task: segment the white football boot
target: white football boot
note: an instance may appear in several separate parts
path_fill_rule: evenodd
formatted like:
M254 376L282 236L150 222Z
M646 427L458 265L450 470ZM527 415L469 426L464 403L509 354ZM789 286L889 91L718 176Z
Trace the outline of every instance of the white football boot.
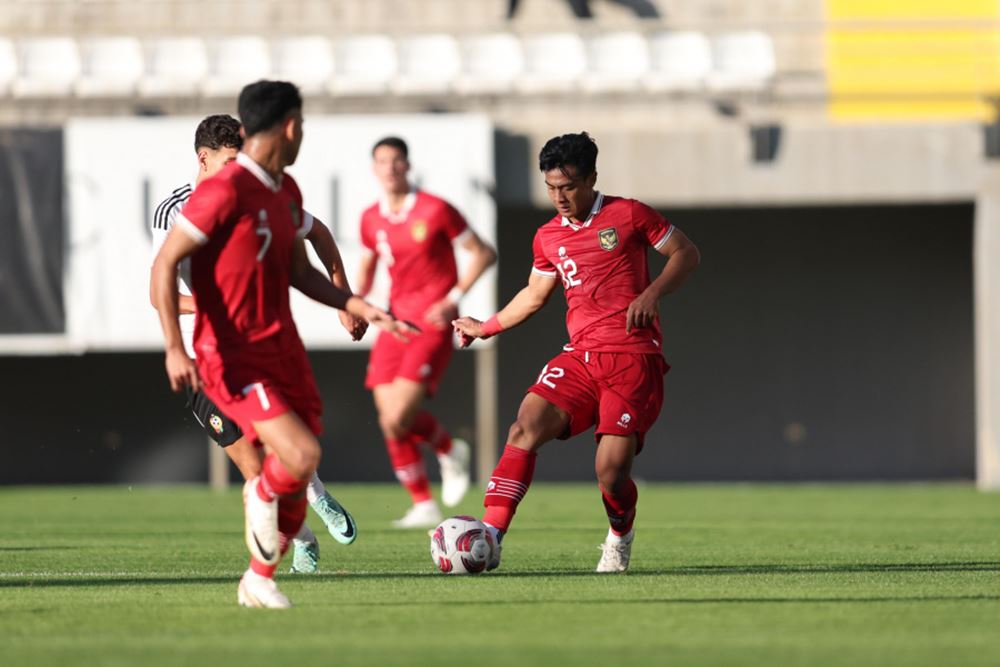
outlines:
M292 604L286 596L278 590L275 581L271 578L260 575L248 569L241 578L238 590L238 601L241 606L255 608L283 609L291 608Z
M629 564L632 545L634 538L634 531L630 530L625 536L616 536L610 530L603 544L599 547L602 551L602 556L595 571L599 573L618 573L627 571Z
M453 437L451 450L447 453L437 455L442 481L442 503L447 507L453 507L459 504L470 486L470 446L465 440Z
M402 518L392 521L392 525L397 528L431 528L437 526L443 519L441 512L434 500L428 500L413 504Z
M282 555L280 549L280 535L278 530L277 511L277 498L270 502L266 502L260 498L257 492L257 487L260 482L260 477L254 477L245 483L243 493L245 512L245 538L248 549L253 556L265 565L276 565L280 560Z

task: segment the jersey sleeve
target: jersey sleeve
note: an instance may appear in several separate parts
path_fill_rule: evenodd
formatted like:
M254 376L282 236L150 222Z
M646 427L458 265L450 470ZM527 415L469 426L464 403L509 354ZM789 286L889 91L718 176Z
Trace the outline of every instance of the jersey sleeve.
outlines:
M666 243L673 231L674 227L656 211L650 207L638 201L632 201L632 220L635 227L644 237L653 248L658 250Z
M534 237L533 246L533 257L532 272L547 277L556 277L557 273L555 267L544 254L541 238L541 231L539 230Z
M306 238L311 231L315 222L315 217L309 212L303 208L302 213L303 223L297 235L298 238Z
M360 230L360 238L362 246L369 252L374 253L376 249L376 244L368 211L366 211L361 215Z
M170 231L155 227L151 229L152 239L150 262L153 263L160 249L163 245Z
M447 236L451 241L461 240L465 238L471 231L466 220L459 211L447 202L443 202L443 209L442 213L444 229Z
M237 197L235 190L228 181L214 178L203 182L198 186L176 218L174 224L200 244L206 243L213 234L227 223L235 210Z

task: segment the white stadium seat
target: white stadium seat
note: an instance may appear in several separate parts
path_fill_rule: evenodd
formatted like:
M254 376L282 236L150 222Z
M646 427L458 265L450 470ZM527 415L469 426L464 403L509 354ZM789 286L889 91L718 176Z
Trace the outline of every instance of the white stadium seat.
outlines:
M0 38L0 95L5 95L9 88L17 73L17 61L15 49L13 43L9 40L4 38Z
M336 42L334 48L334 75L330 85L330 92L336 95L369 95L384 92L397 70L397 57L396 48L391 39L382 35L363 35L343 39Z
M146 73L139 83L139 94L149 97L189 96L196 94L201 83L208 71L208 57L204 42L197 38L182 37L180 38L162 38L151 41L147 46Z
M461 57L458 43L455 38L444 34L429 34L402 38L398 44L398 73L392 83L393 91L399 94L441 94L449 91L453 82L461 70Z
M48 37L27 39L20 43L20 71L13 83L13 94L18 97L59 97L71 94L74 84L81 72L80 54L76 42L70 37Z
M303 94L310 95L324 94L334 70L333 46L327 38L320 36L302 36L276 40L273 45L274 75L276 79L291 81L299 87Z
M137 39L124 37L86 39L82 44L83 64L82 75L76 83L76 93L82 97L109 96L130 96L134 94L139 80L143 73L143 65L144 61L141 44Z
M272 76L272 64L268 44L263 38L252 36L239 36L219 39L209 43L209 71L201 86L202 93L209 97L236 96L246 84Z
M753 92L763 90L774 75L776 68L773 42L767 34L757 31L746 31L723 34L713 39L713 58L714 66L707 83L710 90L721 92Z
M632 32L618 32L595 36L587 42L588 70L581 82L582 88L589 92L624 92L636 89L642 76L648 71L650 62L649 48L645 38L640 34Z
M523 93L563 93L575 90L580 78L584 73L586 65L586 52L584 44L580 36L574 33L552 33L526 36L523 42L525 55L525 72L517 79L516 88Z
M651 55L651 70L643 79L644 87L651 92L676 91L697 91L703 88L712 67L712 55L710 42L703 33L693 31L657 32L648 37Z
M495 33L469 37L462 40L462 70L455 82L455 87L458 92L467 94L486 93L503 93L511 90L515 81L524 69L524 56L521 43L514 35L506 33Z

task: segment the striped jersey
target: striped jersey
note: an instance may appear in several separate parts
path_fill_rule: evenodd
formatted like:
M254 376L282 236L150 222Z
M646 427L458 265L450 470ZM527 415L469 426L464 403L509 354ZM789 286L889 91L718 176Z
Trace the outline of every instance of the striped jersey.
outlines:
M154 259L165 241L174 223L177 216L190 197L194 189L193 184L184 184L171 192L156 208L152 220L152 258ZM195 358L193 340L195 321L195 315L190 313L179 315L179 320L184 346L190 357ZM191 296L191 265L190 258L185 258L180 264L178 268L179 275L178 288L179 293Z

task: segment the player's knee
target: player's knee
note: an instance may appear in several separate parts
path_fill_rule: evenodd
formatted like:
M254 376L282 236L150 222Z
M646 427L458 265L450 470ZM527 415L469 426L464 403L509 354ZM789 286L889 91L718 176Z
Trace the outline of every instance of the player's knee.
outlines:
M380 427L385 437L392 439L399 439L406 435L408 429L402 417L402 413L393 412L392 413L380 414L379 419Z
M519 415L509 430L507 442L515 446L525 449L534 450L542 444L542 432L541 425Z
M627 487L630 476L627 470L621 467L609 464L597 466L596 472L600 489L604 492L611 494L621 493Z
M308 480L317 469L321 458L321 450L317 441L313 440L303 440L287 455L283 461L289 473L298 479L303 480Z

